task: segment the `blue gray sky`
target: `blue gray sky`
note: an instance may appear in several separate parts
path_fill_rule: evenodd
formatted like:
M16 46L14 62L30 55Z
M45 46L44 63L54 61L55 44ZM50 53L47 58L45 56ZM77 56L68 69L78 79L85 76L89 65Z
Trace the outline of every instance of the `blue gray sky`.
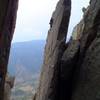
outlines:
M57 0L19 0L19 7L17 16L17 20L15 32L13 39L13 42L18 42L34 40L45 40L47 36L47 34L49 27L49 22L53 11L55 10L56 4L59 1ZM82 17L82 7L86 7L89 3L89 0L72 0L72 9L70 23L68 34L68 38L70 37L73 27L79 22Z

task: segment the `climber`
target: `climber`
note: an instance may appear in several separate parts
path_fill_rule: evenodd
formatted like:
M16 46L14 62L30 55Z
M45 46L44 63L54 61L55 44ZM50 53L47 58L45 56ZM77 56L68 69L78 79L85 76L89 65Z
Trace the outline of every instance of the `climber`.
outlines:
M50 23L50 28L52 28L53 22L53 18L51 18L50 22L49 25Z
M85 13L87 9L84 7L82 9L83 13Z

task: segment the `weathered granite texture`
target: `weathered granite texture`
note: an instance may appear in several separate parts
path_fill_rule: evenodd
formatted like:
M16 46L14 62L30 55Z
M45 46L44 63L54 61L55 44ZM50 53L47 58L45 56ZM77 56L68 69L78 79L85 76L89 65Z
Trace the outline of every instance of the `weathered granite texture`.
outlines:
M57 5L56 9L52 16L53 22L51 26L52 26L48 33L47 42L45 48L45 50L44 61L41 75L39 87L36 98L36 100L59 100L60 98L60 91L58 91L59 89L59 77L60 79L59 75L60 71L59 63L62 56L62 54L66 46L65 45L66 38L68 27L69 20L71 8L71 0L60 0Z
M80 43L80 51L78 64L76 70L76 72L74 73L76 81L72 82L75 83L76 83L73 93L72 100L100 100L100 69L100 0L91 0L88 9L87 13L85 14L83 19L85 24L82 37Z
M65 23L59 24L60 23L55 24L55 21L53 24L51 28L48 33L48 37L44 57L45 57L41 76L40 81L40 85L39 89L37 93L36 100L100 100L100 0L90 0L90 4L87 8L84 13L83 18L79 24L75 27L76 29L73 34L72 38L66 45L64 41L66 37L65 33L63 36L62 32L63 32L67 33L64 31L64 27L66 30L68 27L68 22L70 21L66 21L67 25L63 24ZM60 6L62 0L59 1L57 8L53 15L54 20L55 20L55 16L57 12L63 6ZM62 11L61 9L59 17L56 17L57 22L61 22L61 15L63 20ZM57 31L61 29L61 31Z
M12 38L14 31L16 19L16 15L18 3L18 0L0 0L0 100L4 100L4 90L5 78L7 70L8 59L9 57L10 46Z

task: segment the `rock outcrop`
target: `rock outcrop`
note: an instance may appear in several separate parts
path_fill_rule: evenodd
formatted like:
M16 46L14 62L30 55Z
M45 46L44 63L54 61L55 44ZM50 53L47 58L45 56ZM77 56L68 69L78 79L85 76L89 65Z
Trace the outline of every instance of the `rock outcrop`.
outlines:
M77 79L72 82L77 84L74 84L74 89L72 97L72 100L99 100L100 98L100 67L100 27L100 0L91 0L88 9L87 13L85 13L83 20L84 20L84 24L85 24L80 43L80 49L79 56L77 64L76 72L74 74L74 79Z
M86 8L88 9L83 9L84 14L83 18L80 22L74 29L72 38L67 44L66 42L65 44L68 27L70 15L71 7L71 0L59 0L55 11L52 16L50 23L50 29L48 32L47 42L45 48L44 61L41 74L39 87L34 97L34 100L100 100L100 0L90 0L90 5ZM11 41L13 34L15 23L17 8L18 0L0 0L0 100L4 100L4 90L5 78L7 70L7 64L8 60Z
M76 25L73 30L72 35L72 39L75 40L80 40L82 36L82 34L84 27L84 20L82 20L79 22L80 23Z
M74 29L73 33L72 38L66 45L64 40L65 40L69 21L70 13L70 8L71 8L70 4L70 0L65 0L65 1L67 5L66 7L67 11L63 12L63 10L61 10L63 6L61 6L63 0L60 0L54 13L52 18L55 20L56 18L57 23L54 22L51 29L49 30L48 35L47 42L45 50L45 54L44 57L45 57L41 76L39 88L35 100L99 100L100 98L100 48L100 0L90 0L90 4L84 12L83 18L80 22ZM59 10L61 14L57 17L55 17L58 12ZM66 14L66 17L61 15L63 15L62 13ZM66 19L66 21L63 21L63 19Z
M8 62L9 54L11 42L13 36L15 25L16 19L16 15L18 3L18 0L0 0L0 100L4 100L4 87L6 74L7 70L7 66Z

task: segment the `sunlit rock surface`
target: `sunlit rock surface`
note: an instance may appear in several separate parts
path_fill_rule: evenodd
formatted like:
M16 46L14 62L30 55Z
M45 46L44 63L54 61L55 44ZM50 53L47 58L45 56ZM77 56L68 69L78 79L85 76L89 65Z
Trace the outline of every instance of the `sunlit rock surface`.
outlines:
M67 33L69 20L71 8L71 1L69 0L60 0L57 5L56 9L53 13L50 24L52 24L49 31L48 32L47 42L45 48L44 61L41 75L40 82L36 97L36 100L58 100L60 95L59 96L60 91L57 91L61 88L58 87L59 83L58 75L60 74L59 71L60 71L59 66L60 59L65 48L64 46L65 46L66 37Z

